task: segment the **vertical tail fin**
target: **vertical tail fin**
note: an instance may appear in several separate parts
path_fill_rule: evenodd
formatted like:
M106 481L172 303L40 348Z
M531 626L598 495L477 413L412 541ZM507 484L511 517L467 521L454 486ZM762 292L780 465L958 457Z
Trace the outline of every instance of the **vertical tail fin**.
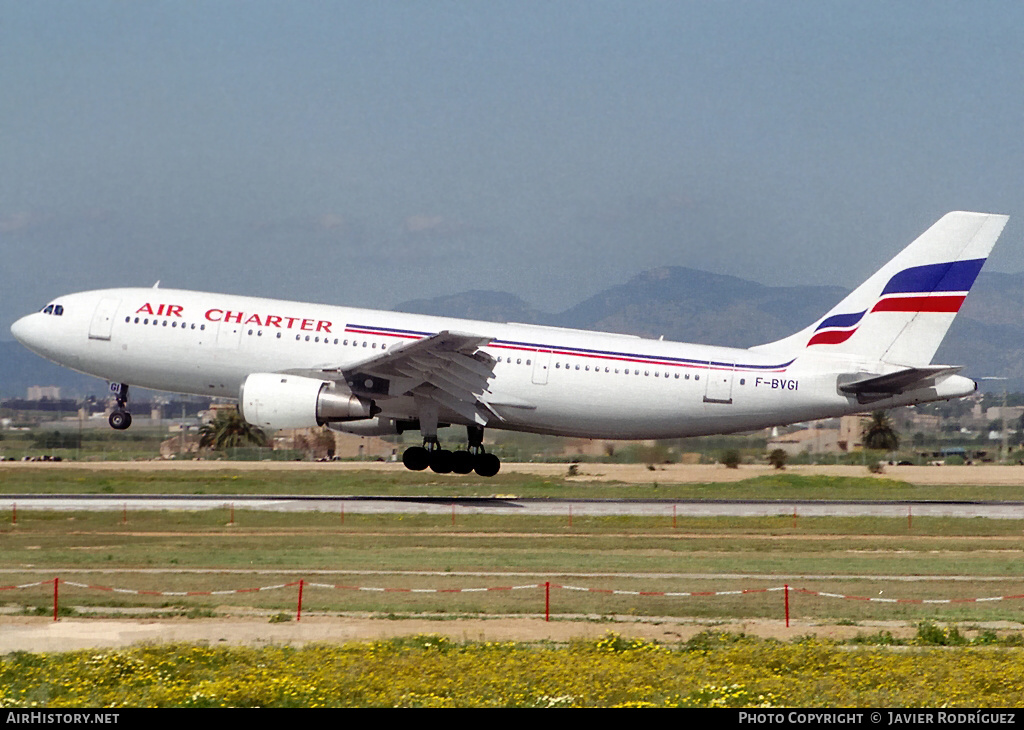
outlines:
M929 364L1009 218L1003 215L951 211L943 217L823 317L807 328L782 340L752 348L757 351L796 355L803 351L829 353L867 360L912 366Z

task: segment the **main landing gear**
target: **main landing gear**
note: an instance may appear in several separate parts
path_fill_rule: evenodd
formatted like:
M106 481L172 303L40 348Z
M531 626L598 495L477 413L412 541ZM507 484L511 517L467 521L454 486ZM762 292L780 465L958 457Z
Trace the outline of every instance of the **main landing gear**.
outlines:
M467 427L469 441L467 450L451 451L441 448L436 436L424 436L424 445L420 447L409 447L403 454L403 463L409 470L422 471L428 467L433 471L440 474L450 473L465 474L475 471L481 477L491 477L498 473L501 461L494 455L485 452L482 445L483 427Z
M108 420L110 426L116 430L124 430L130 427L132 422L132 418L130 413L127 409L128 395L128 384L122 383L112 383L110 387L116 398L116 407L110 414Z

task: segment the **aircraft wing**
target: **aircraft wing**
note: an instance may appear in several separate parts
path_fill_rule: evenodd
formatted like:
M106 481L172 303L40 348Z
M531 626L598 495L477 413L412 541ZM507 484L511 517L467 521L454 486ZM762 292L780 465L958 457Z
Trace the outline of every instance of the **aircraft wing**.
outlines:
M847 395L855 395L860 403L868 403L932 384L937 377L954 374L962 370L962 366L952 366L937 365L907 368L883 375L869 374L849 374L840 376L838 386L840 392Z
M312 370L288 371L317 378L345 381L353 393L366 395L377 400L406 396L429 400L483 427L492 418L501 418L487 405L488 382L493 376L494 358L479 349L489 343L492 338L470 333L446 330L403 345L396 345L387 351L342 368L325 367Z

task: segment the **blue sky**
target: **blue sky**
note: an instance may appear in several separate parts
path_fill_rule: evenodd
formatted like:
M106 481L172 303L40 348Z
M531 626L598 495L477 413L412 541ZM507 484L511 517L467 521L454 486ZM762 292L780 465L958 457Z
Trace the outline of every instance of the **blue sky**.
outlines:
M1024 42L1024 4L1017 2L364 2L71 2L0 0L0 319L7 324L62 292L123 285L193 288L385 308L406 300L474 289L508 290L540 308L556 312L646 269L664 265L688 266L774 284L837 284L852 288L949 209L985 210L1013 216L987 270L1024 271Z

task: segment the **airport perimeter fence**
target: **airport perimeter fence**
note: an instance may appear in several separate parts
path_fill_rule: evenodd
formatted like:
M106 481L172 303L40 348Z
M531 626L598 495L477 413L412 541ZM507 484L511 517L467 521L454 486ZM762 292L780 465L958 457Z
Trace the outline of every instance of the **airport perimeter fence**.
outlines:
M0 586L0 591L27 590L52 585L53 621L59 621L60 585L78 589L140 596L171 597L225 596L282 590L292 588L296 589L296 621L301 621L305 589L362 591L367 592L415 594L448 594L510 591L543 590L544 620L551 621L551 590L617 595L677 598L736 596L776 593L781 595L780 607L787 629L790 625L791 598L794 594L882 604L929 604L944 605L1007 601L1024 599L1024 594L977 597L933 599L909 599L860 596L812 590L787 584L772 587L721 591L704 591L682 592L625 590L566 585L549 581L517 585L464 588L411 588L360 586L324 583L302 579L285 583L237 589L180 591L147 590L91 584L65 580L59 577L16 585Z

